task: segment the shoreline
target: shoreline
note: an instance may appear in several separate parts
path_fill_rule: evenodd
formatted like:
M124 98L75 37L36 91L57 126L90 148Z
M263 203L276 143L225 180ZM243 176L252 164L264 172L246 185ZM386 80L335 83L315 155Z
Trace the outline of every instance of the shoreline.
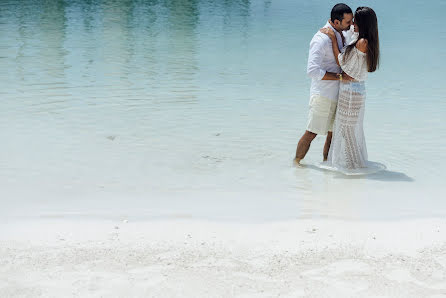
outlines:
M42 296L49 297L63 296L69 293L76 297L142 297L275 297L442 297L446 292L446 219L418 219L414 220L353 222L341 220L320 220L308 219L263 223L238 223L195 220L168 220L144 222L118 221L80 221L55 219L51 220L16 221L0 224L0 297Z

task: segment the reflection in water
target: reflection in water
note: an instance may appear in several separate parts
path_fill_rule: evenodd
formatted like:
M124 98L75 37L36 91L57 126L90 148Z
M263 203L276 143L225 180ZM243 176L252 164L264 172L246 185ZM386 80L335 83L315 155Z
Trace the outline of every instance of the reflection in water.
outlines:
M66 19L65 15L66 1L60 0L42 3L41 10L39 17L39 31L36 37L40 43L38 54L40 66L36 71L40 76L42 75L47 76L53 82L64 82L65 59L66 51L64 48L64 44L66 32Z
M16 63L18 78L27 83L20 88L37 83L68 84L72 87L86 93L87 97L98 95L96 87L107 88L104 94L110 101L114 98L141 99L147 98L157 101L195 102L197 86L195 82L197 69L197 47L196 32L199 19L199 1L111 1L76 0L78 1L53 1L49 2L33 1L23 1L14 6L2 3L1 10L10 12L2 26L2 31L7 32L14 28L12 36L2 35L3 39L8 48L3 48L3 53L11 53L11 49L16 45L13 41L18 40ZM38 90L52 97L52 88ZM11 60L1 62L6 66L11 66ZM29 89L24 89L29 94Z
M177 82L170 90L175 96L175 102L191 103L196 101L197 96L196 91L198 87L195 83L195 74L197 70L196 51L196 27L199 19L198 6L198 1L194 0L188 1L176 0L164 1L164 4L168 10L167 19L168 25L167 60L166 62L167 74L166 80Z
M100 6L102 13L102 30L101 35L102 39L101 44L102 52L104 59L103 67L105 68L104 76L109 77L111 90L117 89L118 93L110 96L120 96L120 85L126 86L130 86L129 77L131 69L129 63L131 63L133 54L133 42L131 38L131 28L129 25L133 12L131 0L124 1L104 1Z

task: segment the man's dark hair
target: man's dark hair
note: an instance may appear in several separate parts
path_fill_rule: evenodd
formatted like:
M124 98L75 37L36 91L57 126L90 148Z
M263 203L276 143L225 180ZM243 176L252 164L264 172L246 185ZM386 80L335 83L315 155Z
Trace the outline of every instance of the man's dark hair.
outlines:
M338 21L342 22L345 13L349 14L350 12L352 15L352 11L351 8L347 5L343 3L339 3L334 6L331 11L331 21L333 22L336 20L340 20Z

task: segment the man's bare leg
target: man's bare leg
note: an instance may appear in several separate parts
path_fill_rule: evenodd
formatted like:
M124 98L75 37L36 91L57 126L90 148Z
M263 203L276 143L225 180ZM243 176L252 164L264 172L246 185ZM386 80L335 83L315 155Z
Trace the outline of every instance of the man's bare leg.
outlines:
M329 131L327 135L326 140L323 151L323 160L326 161L327 161L329 151L331 144L332 136L332 132Z
M305 131L304 135L301 138L298 143L296 151L296 155L295 160L294 158L295 163L300 164L300 161L304 158L308 151L311 143L317 135L318 134L313 133L309 131Z

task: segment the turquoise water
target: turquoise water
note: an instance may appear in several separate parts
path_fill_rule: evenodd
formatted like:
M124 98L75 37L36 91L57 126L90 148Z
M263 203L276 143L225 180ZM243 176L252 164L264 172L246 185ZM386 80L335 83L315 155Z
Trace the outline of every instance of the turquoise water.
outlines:
M173 1L5 1L0 3L0 138L0 200L3 206L2 213L12 216L73 216L155 218L174 217L225 219L282 219L316 217L365 219L440 216L446 215L446 204L442 197L446 152L446 86L443 79L446 66L446 31L442 21L446 2L439 0L428 3L401 1L354 1L347 3L354 9L360 5L368 5L375 9L379 23L382 59L380 69L369 77L367 84L367 104L364 124L370 160L386 164L388 171L361 178L350 178L318 170L313 165L301 170L292 166L296 145L306 125L310 81L306 74L308 46L313 35L327 20L333 1L213 1L209 0ZM318 136L305 160L310 164L319 163L324 139Z

